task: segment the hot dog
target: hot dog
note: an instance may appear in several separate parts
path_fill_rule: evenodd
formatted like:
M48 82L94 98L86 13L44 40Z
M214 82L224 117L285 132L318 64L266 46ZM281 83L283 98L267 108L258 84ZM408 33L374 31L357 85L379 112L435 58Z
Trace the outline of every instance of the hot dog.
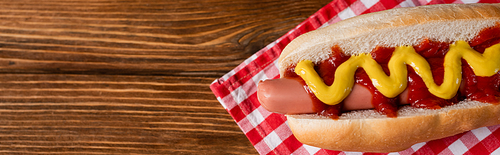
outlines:
M328 149L345 151L386 152L402 151L417 143L442 138L480 127L500 124L500 39L500 4L449 4L395 9L354 17L300 36L292 41L283 51L278 61L281 78L277 79L261 81L258 87L257 95L263 107L272 112L286 114L290 128L298 140L306 144Z
M302 114L317 113L314 110L314 101L310 98L309 94L305 91L302 84L298 80L289 79L283 78L285 79L280 79L268 80L264 82L262 80L258 85L258 98L264 108L268 110L276 113L287 114ZM342 109L346 111L368 109L372 109L374 108L371 102L373 96L367 88L359 84L355 84L351 93L344 101ZM408 104L408 91L406 90L401 94L399 99L401 104Z

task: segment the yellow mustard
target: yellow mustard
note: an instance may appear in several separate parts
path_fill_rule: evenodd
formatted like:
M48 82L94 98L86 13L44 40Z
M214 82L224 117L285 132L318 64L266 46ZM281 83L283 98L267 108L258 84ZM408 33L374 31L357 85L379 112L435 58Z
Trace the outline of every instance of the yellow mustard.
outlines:
M334 82L331 86L327 86L319 76L315 70L312 61L304 60L298 63L295 69L295 73L299 75L306 83L317 98L326 104L330 105L334 105L339 103L347 97L351 91L354 84L354 77L356 69L360 67L364 69L371 80L373 85L385 96L391 98L395 97L404 91L407 86L407 70L406 65L410 65L423 80L430 93L438 97L445 99L449 99L453 97L459 89L462 77L461 58L465 59L472 69L475 75L487 77L496 74L500 69L500 43L488 48L481 54L470 47L468 43L464 41L458 41L453 44L451 44L449 50L444 59L444 77L442 85L437 85L434 81L429 63L421 55L417 54L412 46L401 46L396 48L388 64L388 67L391 74L387 76L380 65L374 60L370 54L361 54L351 57L336 69Z

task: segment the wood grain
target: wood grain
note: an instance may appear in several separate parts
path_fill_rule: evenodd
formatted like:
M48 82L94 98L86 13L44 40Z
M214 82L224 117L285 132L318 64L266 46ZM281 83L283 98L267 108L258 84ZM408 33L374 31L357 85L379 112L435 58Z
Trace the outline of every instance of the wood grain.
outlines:
M329 2L325 0L302 1L296 0L263 0L257 1L195 0L173 1L150 0L2 0L0 7L0 153L15 154L240 154L258 154L230 116L215 98L209 87L212 81L228 72L254 53L284 34Z

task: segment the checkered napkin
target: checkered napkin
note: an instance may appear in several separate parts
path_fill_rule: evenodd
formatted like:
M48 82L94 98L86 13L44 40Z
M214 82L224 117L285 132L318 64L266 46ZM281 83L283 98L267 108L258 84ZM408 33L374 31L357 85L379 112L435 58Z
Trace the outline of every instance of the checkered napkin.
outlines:
M290 41L302 34L357 15L394 8L447 3L473 3L500 2L500 0L455 0L358 0L335 0L330 3L321 9L288 33L250 57L241 64L222 77L214 81L210 87L221 104L229 113L260 154L367 154L359 152L341 152L317 148L300 143L293 135L287 124L286 118L284 115L272 113L264 109L260 104L256 96L257 84L260 80L279 78L279 73L277 65L277 59L284 48ZM404 151L391 153L392 154L500 154L500 125L485 127L442 139L416 144Z

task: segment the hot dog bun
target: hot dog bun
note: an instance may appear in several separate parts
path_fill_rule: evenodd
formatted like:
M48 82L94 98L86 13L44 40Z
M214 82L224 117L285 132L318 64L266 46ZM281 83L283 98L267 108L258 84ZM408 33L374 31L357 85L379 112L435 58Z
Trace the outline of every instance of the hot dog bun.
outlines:
M500 21L500 4L445 4L441 5L434 5L406 8L400 8L367 14L347 19L317 30L306 33L296 38L285 47L280 56L278 62L281 77L286 69L302 60L310 60L316 63L329 58L332 46L337 45L348 55L363 53L368 53L378 45L383 45L389 47L393 47L407 45L415 45L421 42L423 39L428 38L436 41L449 42L460 40L469 41L485 28L493 26Z
M300 36L292 41L284 50L279 59L279 67L282 77L286 69L302 60L310 60L316 63L329 58L332 46L337 45L348 55L363 53L368 53L378 45L393 47L407 45L416 45L426 38L444 42L451 42L459 40L469 41L485 28L494 26L500 22L500 4L448 4L395 9L354 17ZM329 118L324 118L314 114L300 115L287 115L289 125L296 138L305 144L333 150L369 152L392 152L405 150L414 144L454 135L466 131L481 127L500 124L500 105L496 104L482 103L474 101L462 101L460 103L437 110L430 110L407 107L399 109L397 118L389 118L372 110L354 111L342 114L338 120L333 120Z
M287 115L288 123L295 137L302 143L327 149L346 151L373 152L391 152L402 151L417 143L443 138L481 127L500 124L500 106L492 104L473 101L462 101L461 103L435 110L416 108L408 106L399 109L397 118L389 118L372 110L367 110L345 113L337 120L312 114L304 115Z

